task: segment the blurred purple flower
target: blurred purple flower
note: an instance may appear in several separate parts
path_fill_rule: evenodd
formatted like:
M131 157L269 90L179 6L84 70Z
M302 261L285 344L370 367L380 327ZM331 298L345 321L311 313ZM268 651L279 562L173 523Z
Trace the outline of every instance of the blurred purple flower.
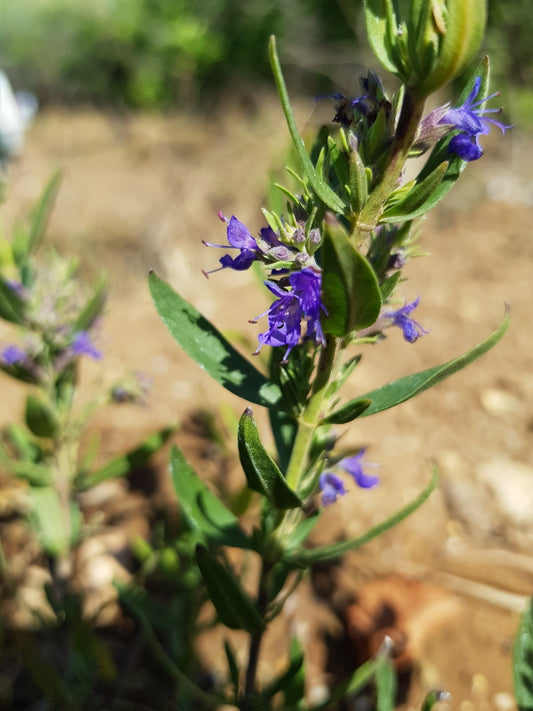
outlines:
M89 331L82 330L75 333L70 346L71 353L76 356L80 356L85 355L95 360L100 360L102 357L102 353L94 345L88 332Z
M396 310L383 313L383 318L391 321L390 325L400 327L403 332L403 336L405 340L411 343L415 342L420 336L429 333L421 325L409 317L409 314L419 305L420 297L417 297L414 301Z
M490 124L497 126L504 133L510 126L490 118L486 118L484 114L495 113L500 113L502 109L482 109L478 107L493 97L498 96L499 92L494 93L484 98L476 100L481 86L481 78L479 75L475 80L472 90L463 104L456 108L451 108L439 119L439 124L450 126L454 129L460 129L459 133L452 138L449 144L449 151L455 153L462 159L466 161L478 160L484 153L479 143L479 136L488 134L490 130Z
M319 480L319 484L322 494L322 502L323 506L327 506L335 502L338 496L344 496L346 492L344 485L341 479L331 472L325 472L321 473Z
M5 366L11 366L20 365L28 361L28 354L22 349L16 345L9 345L4 348L1 352L0 357L1 364Z
M350 457L343 458L337 465L349 473L360 488L371 488L378 484L379 480L378 476L367 474L364 470L363 466L377 466L379 465L368 463L363 463L362 460L366 450L363 448L359 453Z

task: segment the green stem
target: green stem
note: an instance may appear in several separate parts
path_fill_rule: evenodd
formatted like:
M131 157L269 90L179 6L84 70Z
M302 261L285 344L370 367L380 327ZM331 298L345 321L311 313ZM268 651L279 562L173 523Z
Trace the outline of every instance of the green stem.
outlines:
M362 244L368 235L377 225L387 199L396 187L415 138L424 108L425 100L407 89L405 93L397 128L391 147L387 165L380 181L371 193L365 205L355 220L352 230L352 238L357 246Z
M286 478L289 486L296 491L307 464L307 457L314 433L321 417L325 395L337 362L337 341L333 336L328 336L326 346L321 352L310 398L299 420L298 428Z
M246 672L244 694L241 701L240 706L241 711L250 711L253 707L253 699L255 694L256 678L260 649L264 633L263 628L251 635L247 669ZM270 574L272 567L270 563L263 559L261 574L259 581L256 605L260 614L265 617L269 601L269 584Z

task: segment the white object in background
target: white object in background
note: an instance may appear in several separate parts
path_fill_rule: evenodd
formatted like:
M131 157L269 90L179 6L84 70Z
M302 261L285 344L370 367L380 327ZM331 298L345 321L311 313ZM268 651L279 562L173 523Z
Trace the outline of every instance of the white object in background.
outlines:
M8 160L21 154L24 144L24 135L34 116L38 107L37 99L28 92L18 92L15 96L8 78L4 72L0 71L0 160Z

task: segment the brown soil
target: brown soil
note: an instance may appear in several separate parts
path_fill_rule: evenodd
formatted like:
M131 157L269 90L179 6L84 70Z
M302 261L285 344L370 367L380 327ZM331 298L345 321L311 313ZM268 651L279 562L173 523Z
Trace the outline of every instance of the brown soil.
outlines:
M504 138L490 136L485 158L469 167L452 197L422 224L421 247L431 255L411 262L403 290L407 300L421 294L417 318L431 333L410 346L395 332L381 345L368 349L346 395L354 395L398 377L449 360L484 338L502 319L505 301L511 305L512 324L503 341L481 361L410 402L346 430L345 442L368 445L369 460L381 463L381 486L371 491L354 491L325 512L314 542L329 541L356 534L387 516L427 484L432 462L437 462L442 475L440 487L412 518L359 553L346 556L343 566L314 574L314 587L304 586L279 628L290 625L302 635L311 658L311 696L336 676L326 669L326 634L337 643L348 629L355 666L362 636L373 652L386 632L401 637L412 675L406 705L416 709L428 688L444 688L453 693L453 709L512 709L510 653L519 613L532 589L533 491L532 433L533 355L530 330L533 198L531 187L531 140L516 130ZM109 307L99 342L106 354L104 379L109 382L129 369L141 369L154 380L150 406L102 412L93 426L102 436L103 456L117 453L147 432L171 422L186 423L192 411L208 408L238 416L245 404L215 384L177 348L153 309L146 285L146 272L152 267L222 329L245 333L245 347L251 353L258 328L247 321L265 309L265 298L250 273L219 273L205 281L200 269L214 267L219 255L202 246L200 240L224 241L224 230L216 213L235 214L253 230L260 227L267 170L282 163L288 140L281 113L272 97L265 96L250 113L233 106L215 116L114 116L87 111L42 113L30 131L25 156L11 167L7 199L2 208L5 230L28 213L48 177L60 167L64 179L49 230L49 241L62 251L78 255L88 279L105 267L110 283ZM22 406L22 388L2 377L0 424L10 421ZM188 456L194 460L197 440L183 429L177 436ZM212 640L205 646L214 666L222 664L221 648ZM172 498L162 460L158 496ZM83 373L88 384L98 377L98 367L88 364ZM274 632L269 647L274 658L283 653ZM1 324L0 341L9 342L10 328ZM278 663L273 657L262 671L267 676ZM394 614L383 622L378 611L386 608ZM307 107L301 104L297 115L304 123ZM238 468L232 467L229 482L236 482Z

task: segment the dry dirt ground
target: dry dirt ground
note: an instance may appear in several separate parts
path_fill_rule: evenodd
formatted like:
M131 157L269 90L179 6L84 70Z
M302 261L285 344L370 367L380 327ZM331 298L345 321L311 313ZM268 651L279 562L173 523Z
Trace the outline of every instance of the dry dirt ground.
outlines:
M441 469L441 486L412 518L361 552L346 556L342 568L318 572L286 613L308 646L313 670L312 694L330 679L324 669L324 629L337 638L340 624L328 607L347 616L353 638L364 634L371 649L380 641L384 629L408 638L406 654L413 671L407 706L418 708L424 691L435 686L451 691L453 709L512 709L510 655L519 612L533 589L533 461L532 432L533 364L531 311L533 246L529 230L533 220L532 141L516 129L505 137L489 136L486 156L468 169L452 196L422 226L421 245L428 255L408 265L405 298L422 297L416 318L431 332L411 346L397 333L367 352L348 389L352 396L395 378L449 360L488 335L502 319L505 301L511 305L512 325L501 343L476 364L408 403L347 429L346 441L367 446L369 460L381 463L381 485L370 491L353 491L324 513L315 542L357 534L414 496L427 483L432 461ZM25 155L11 167L7 198L1 210L5 230L28 213L48 177L58 168L63 171L63 182L49 229L49 242L64 252L78 254L88 280L104 268L109 278L110 298L98 342L105 353L105 378L108 382L127 369L141 369L154 380L150 406L102 413L93 426L102 434L104 454L116 453L145 433L169 422L185 422L197 408L229 408L237 416L245 404L218 387L179 350L154 311L145 282L148 269L155 269L223 330L244 332L252 352L258 328L247 321L265 309L265 296L250 273L222 272L205 281L200 269L215 267L219 254L202 246L200 240L224 241L224 229L216 213L235 214L254 231L263 224L260 211L268 170L283 162L288 140L281 113L272 97L264 96L250 109L232 107L213 115L119 116L93 112L50 110L40 115L29 133ZM3 378L0 405L0 425L22 409L22 389ZM172 498L162 460L160 495ZM396 610L396 621L382 622L378 608ZM221 665L220 647L208 644L214 666ZM298 118L303 124L311 109L303 102L298 105ZM270 641L270 664L276 667L277 641ZM96 376L97 368L89 364L83 373L88 383ZM359 605L346 606L347 593L359 595ZM9 342L9 328L1 325L0 341ZM188 455L188 439L183 431L177 435Z

